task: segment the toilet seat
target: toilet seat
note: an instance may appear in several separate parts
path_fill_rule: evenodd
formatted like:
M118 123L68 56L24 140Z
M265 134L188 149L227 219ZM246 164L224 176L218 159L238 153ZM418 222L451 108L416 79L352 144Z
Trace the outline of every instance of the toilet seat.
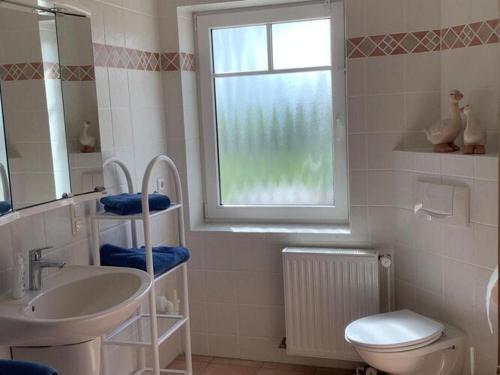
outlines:
M370 316L357 320L348 325L345 331L345 337L348 342L365 350L381 352L399 352L417 349L430 344L436 341L442 336L444 329L443 324L409 310L398 311Z

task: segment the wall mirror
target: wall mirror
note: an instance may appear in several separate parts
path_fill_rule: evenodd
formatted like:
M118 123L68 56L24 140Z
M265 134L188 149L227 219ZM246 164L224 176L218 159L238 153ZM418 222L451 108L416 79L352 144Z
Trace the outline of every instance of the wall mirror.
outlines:
M69 11L28 6L7 0L0 2L0 175L0 214L64 198L69 196L91 192L102 185L102 159L100 146L92 39L89 18Z

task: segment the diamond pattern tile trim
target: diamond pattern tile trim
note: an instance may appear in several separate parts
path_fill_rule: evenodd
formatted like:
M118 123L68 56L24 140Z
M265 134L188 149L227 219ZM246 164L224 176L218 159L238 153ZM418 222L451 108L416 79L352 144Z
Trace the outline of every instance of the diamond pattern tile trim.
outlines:
M152 71L196 71L195 59L195 55L182 52L168 52L162 53L145 51L127 48L94 43L94 56L95 66L117 68L123 68L135 70Z
M90 81L95 80L94 66L90 65L82 66L60 66L59 63L51 63L31 62L29 63L24 63L6 64L0 65L0 81L12 81L48 79L60 79L64 81Z
M500 38L500 23L498 18L490 20L455 26L438 30L420 31L367 36L347 39L347 58L359 58L398 55L437 51L498 43ZM185 71L196 72L196 67L195 55L189 53L179 52L170 52L160 53L94 43L94 64L98 67L118 68L147 71ZM61 79L65 81L90 81L95 80L94 66L90 65L80 66L61 66L57 63L28 62L28 63L0 64L0 80L6 81L44 79Z
M366 36L347 39L347 54L348 58L358 58L397 55L427 52L469 47L490 44L499 42L500 32L499 19L495 19L450 27L438 30L419 31L413 32Z
M195 56L192 54L180 52L171 52L161 53L145 51L94 43L94 58L95 66L100 67L117 68L157 72L164 71L196 71ZM27 63L0 64L0 81L32 80L43 79L60 79L64 81L91 81L95 80L95 76L94 65L65 65L61 66L57 63L28 62Z

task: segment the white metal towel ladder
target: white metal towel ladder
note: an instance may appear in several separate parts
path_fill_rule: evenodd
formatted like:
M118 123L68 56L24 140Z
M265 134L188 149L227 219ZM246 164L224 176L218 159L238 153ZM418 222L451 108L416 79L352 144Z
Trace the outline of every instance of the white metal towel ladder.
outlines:
M153 246L151 236L151 214L149 208L148 194L149 190L149 182L152 171L159 162L165 162L174 178L174 184L177 203L172 203L168 210L153 212L154 216L164 213L178 211L177 217L179 234L179 245L185 248L185 236L182 192L180 176L177 168L172 160L165 155L159 155L151 160L146 169L142 184L142 214L122 216L105 213L93 213L91 220L93 239L93 260L96 265L100 264L100 251L98 220L131 220L132 245L137 248L137 237L135 221L139 220L143 221L147 271L155 281L150 289L148 297L149 301L149 314L145 314L141 308L138 314L124 323L103 340L103 345L115 345L134 346L140 348L140 368L135 374L153 373L155 375L166 373L192 374L191 342L190 331L187 268L187 264L184 262L155 279L152 252ZM155 283L178 270L182 270L183 298L183 313L178 315L156 314ZM186 365L186 370L174 370L160 369L159 346L181 328L184 328L184 350ZM104 163L104 167L116 163L122 170L125 175L129 192L134 193L132 178L125 164L117 158L110 158ZM114 339L118 335L132 325L139 322L138 328L139 341L130 341ZM168 327L159 337L158 332L158 318L175 319L176 323ZM142 330L141 318L148 318L150 322L150 337L147 343ZM152 353L152 368L146 368L145 348L149 346ZM103 371L108 375L107 367L103 355Z

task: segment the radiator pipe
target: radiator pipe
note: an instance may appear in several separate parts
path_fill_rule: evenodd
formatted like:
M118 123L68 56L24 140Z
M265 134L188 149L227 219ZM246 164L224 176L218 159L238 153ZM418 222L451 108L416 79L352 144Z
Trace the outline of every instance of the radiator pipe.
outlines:
M379 256L379 261L382 267L386 269L387 275L387 298L388 312L392 311L392 288L391 281L392 283L391 274L392 259L391 255L386 254L384 255Z

